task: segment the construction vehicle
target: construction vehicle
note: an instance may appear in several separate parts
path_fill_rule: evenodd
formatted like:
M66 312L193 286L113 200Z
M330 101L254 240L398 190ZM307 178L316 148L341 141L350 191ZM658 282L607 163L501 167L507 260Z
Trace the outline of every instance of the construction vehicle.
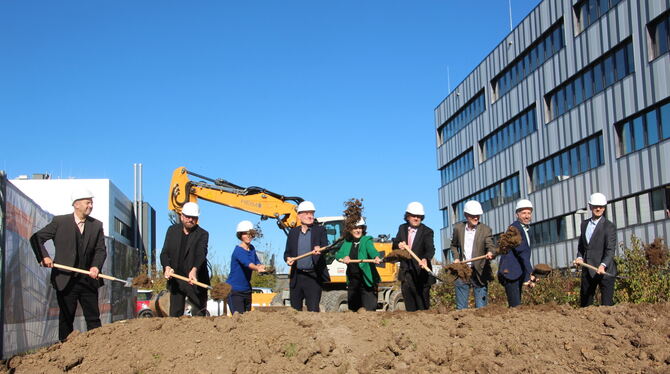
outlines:
M281 230L287 234L291 228L299 226L297 205L305 199L294 196L284 196L259 187L242 187L222 179L213 179L194 173L182 166L174 170L169 190L168 209L179 214L185 203L203 200L259 215L261 220L274 219ZM321 301L321 311L347 311L346 272L346 265L335 260L334 255L337 251L338 245L324 254L331 280L324 285ZM404 302L399 288L396 284L398 269L396 263L383 263L376 266L381 279L378 295L378 309L391 311L404 309ZM333 243L344 234L344 216L328 216L315 219L317 223L325 226L329 242ZM391 251L391 242L383 235L374 240L375 248L383 255ZM284 288L274 297L273 305L289 305L289 296L288 289Z

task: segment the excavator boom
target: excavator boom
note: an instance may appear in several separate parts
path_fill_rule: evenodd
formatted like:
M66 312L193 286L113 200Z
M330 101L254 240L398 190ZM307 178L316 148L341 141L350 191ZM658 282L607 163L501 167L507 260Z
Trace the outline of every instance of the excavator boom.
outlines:
M174 170L171 181L167 208L180 214L182 206L187 202L194 202L201 199L233 208L260 215L262 219L272 218L277 220L278 225L286 234L289 229L298 225L296 206L304 200L299 197L289 197L278 194L259 187L242 187L221 179L212 179L189 171L184 167L180 167ZM199 178L191 181L190 177Z

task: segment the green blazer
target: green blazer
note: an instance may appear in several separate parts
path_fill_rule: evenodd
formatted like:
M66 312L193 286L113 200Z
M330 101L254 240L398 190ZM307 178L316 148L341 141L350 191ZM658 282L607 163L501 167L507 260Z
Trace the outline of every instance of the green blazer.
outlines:
M359 241L358 259L373 259L378 256L380 256L379 252L374 248L373 241L371 236L363 236ZM368 263L351 264L353 265L357 265L361 268L365 284L370 287L376 286L380 281L380 277L374 264ZM353 244L351 241L345 240L335 256L336 259L341 259L349 255Z

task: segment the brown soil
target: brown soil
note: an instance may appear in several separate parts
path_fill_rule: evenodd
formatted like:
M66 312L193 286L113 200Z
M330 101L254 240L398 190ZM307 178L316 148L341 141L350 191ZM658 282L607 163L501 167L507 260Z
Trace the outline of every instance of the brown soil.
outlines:
M401 249L395 249L388 253L383 259L384 262L398 262L405 259L412 259L412 257L407 250Z
M670 304L621 305L580 309L550 304L512 309L496 306L475 310L444 312L436 311L413 313L402 312L316 313L301 312L280 308L270 308L231 317L196 317L139 319L117 322L89 332L75 335L67 341L25 356L12 358L7 364L17 373L166 373L436 373L450 372L466 373L595 373L666 373L670 371Z
M218 282L211 290L211 298L216 301L218 301L226 299L230 293L232 289L230 285L228 283L224 282Z
M536 264L532 272L536 275L548 275L553 269L550 265L546 264Z
M363 208L362 199L352 198L344 202L345 209L343 212L345 219L344 218L345 233L347 233L354 229L362 217L364 206Z
M664 243L662 238L656 238L653 242L645 246L645 254L647 259L650 266L664 266L668 259L668 247Z
M145 289L151 289L152 287L152 282L150 278L145 274L141 274L137 276L132 280L132 286L136 288Z
M509 226L507 231L503 233L498 241L498 254L500 255L508 253L512 248L516 248L522 241L521 234L517 228L513 226Z
M444 267L450 274L459 278L466 281L471 277L472 273L472 268L468 264L464 263L453 263Z

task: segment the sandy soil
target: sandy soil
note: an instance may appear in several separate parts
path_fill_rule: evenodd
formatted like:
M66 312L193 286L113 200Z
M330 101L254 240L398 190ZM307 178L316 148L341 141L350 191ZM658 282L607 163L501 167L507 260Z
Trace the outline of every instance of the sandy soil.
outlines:
M494 306L478 310L411 313L404 312L312 313L272 308L233 317L158 318L123 321L71 337L67 342L49 347L27 356L15 357L6 363L9 371L17 373L181 373L429 373L457 372L498 373L595 373L670 373L670 304L620 305L608 308L573 309L567 306L548 305L510 309Z

